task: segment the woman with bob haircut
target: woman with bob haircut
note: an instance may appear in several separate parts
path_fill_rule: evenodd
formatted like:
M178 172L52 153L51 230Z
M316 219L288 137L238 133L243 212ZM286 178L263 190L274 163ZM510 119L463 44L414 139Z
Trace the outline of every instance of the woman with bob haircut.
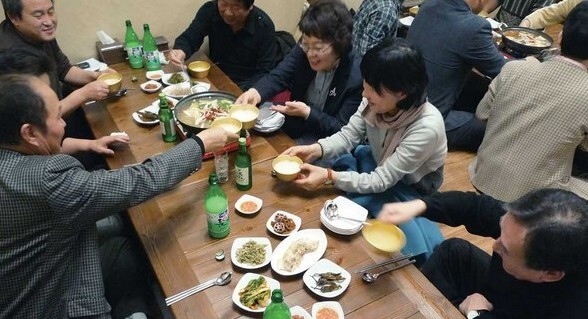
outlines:
M361 86L362 81L359 68L361 58L352 48L352 17L345 4L338 0L319 0L304 12L298 25L302 35L301 40L275 69L263 77L237 99L238 104L255 104L269 100L282 91L291 90L290 100L281 105L271 105L271 110L285 114L285 122L281 129L299 144L315 143L318 139L338 132L355 112L361 100Z
M363 78L363 99L357 111L340 131L311 145L291 147L283 153L298 156L307 163L315 159L339 157L330 169L303 163L301 174L295 183L303 188L312 190L330 185L347 192L349 198L367 209L372 217L377 217L384 203L416 199L435 192L442 183L444 162L446 157L447 147L443 118L437 108L426 101L427 76L422 56L402 38L385 40L367 52L361 63L361 71ZM407 237L407 244L402 253L422 256L418 261L422 262L443 239L437 225L422 217L418 217L400 226ZM361 145L367 135L367 145ZM354 148L353 153L346 153Z

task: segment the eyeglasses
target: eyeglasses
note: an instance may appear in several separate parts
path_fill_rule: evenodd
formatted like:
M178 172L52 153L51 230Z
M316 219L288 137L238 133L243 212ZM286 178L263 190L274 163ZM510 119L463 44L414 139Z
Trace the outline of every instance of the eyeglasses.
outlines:
M218 1L218 6L220 10L224 10L231 9L231 11L236 12L243 12L248 10L248 8L246 8L241 4L231 4L227 2L229 1L219 0Z
M307 45L303 43L299 43L300 48L306 53L313 53L318 55L321 54L325 54L327 51L332 45L330 44L320 47L314 47L312 48Z

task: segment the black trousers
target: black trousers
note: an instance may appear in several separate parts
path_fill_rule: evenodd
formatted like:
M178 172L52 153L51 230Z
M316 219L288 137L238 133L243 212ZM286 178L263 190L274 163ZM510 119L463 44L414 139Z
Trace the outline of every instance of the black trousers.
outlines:
M452 304L458 307L467 296L479 291L482 284L486 279L491 260L491 256L474 245L462 239L456 238L446 240L437 247L429 258L421 268L422 273L429 279Z
M472 152L477 152L478 149L484 137L486 124L480 120L474 117L463 125L450 131L446 131L448 150L453 151L458 150Z
M103 278L105 286L105 292L106 298L111 306L112 310L111 314L113 319L125 318L136 312L142 312L149 316L151 307L150 304L155 304L154 298L151 292L149 284L150 280L149 274L148 263L139 246L134 240L124 237L112 237L100 245L99 254Z

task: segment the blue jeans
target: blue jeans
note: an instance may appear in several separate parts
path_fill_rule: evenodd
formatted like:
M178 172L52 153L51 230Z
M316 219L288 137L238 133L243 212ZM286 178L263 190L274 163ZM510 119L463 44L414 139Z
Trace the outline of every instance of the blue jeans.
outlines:
M416 262L424 262L431 254L436 246L438 246L444 239L437 225L426 218L422 217L417 217L412 220L404 224L398 225L403 231L407 239L406 245L402 250L403 255L411 253L416 256L420 255ZM390 202L402 202L420 198L423 196L417 190L402 182L398 182L397 184L381 193L369 194L347 193L348 198L367 209L371 216L375 218L377 217L383 205ZM361 173L368 173L374 170L378 166L372 155L371 147L367 145L359 145L352 154L347 154L339 157L333 165L333 169L340 171L355 171Z

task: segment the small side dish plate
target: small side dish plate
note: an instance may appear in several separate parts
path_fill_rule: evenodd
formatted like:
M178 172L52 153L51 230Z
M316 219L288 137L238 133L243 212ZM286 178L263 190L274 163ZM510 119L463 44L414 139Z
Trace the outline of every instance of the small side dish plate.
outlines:
M280 289L280 283L276 280L259 274L251 273L245 273L241 278L237 284L233 292L232 297L233 302L239 307L244 310L251 312L259 313L263 313L266 307L261 307L257 309L253 309L246 306L240 302L240 298L239 293L242 289L246 287L251 280L258 279L260 276L265 278L267 285L270 290L270 294L275 289Z
M189 82L189 76L184 72L175 72L173 73L167 73L163 74L162 78L162 82L167 85L169 86L177 84ZM169 81L171 77L175 75L176 74L180 74L183 80L180 82L174 83L170 83Z
M325 253L327 246L327 237L323 230L319 229L305 229L295 233L283 240L275 249L272 255L271 266L274 271L281 275L286 276L296 275L305 271L315 264L323 255ZM318 241L318 246L316 250L305 254L301 256L300 264L291 271L285 270L281 267L282 260L290 245L301 239L316 240Z
M147 71L146 74L146 78L150 80L160 81L162 78L164 74L164 71L160 70L155 70L157 71Z
M192 87L191 88L191 93L196 93L205 92L210 90L211 84L209 83L197 81L198 82L194 82Z
M334 310L337 315L337 319L344 319L344 314L343 310L341 306L338 302L332 301L327 301L323 302L318 302L314 304L313 303L311 314L312 312L312 318L318 318L318 315L317 317L319 311L324 308L328 308ZM336 319L332 317L328 317L334 319Z
M312 319L311 315L303 308L300 306L293 306L295 307L291 307L290 310L292 318L297 315L302 317L304 319Z
M272 233L278 236L285 237L289 236L293 234L299 230L301 226L302 221L300 217L296 215L283 211L279 210L271 215L266 224L267 229ZM295 227L288 232L277 232L272 222L278 222L276 218L279 214L281 214L292 221ZM284 227L288 227L285 224Z
M262 207L263 203L262 199L251 195L245 194L238 199L235 203L235 209L241 213L246 215L253 214L257 213Z
M151 120L152 121L142 119L137 112L133 112L135 113L132 113L133 120L138 123L144 125L154 125L159 123L159 119ZM140 110L139 111L139 112L144 111L148 111L153 113L158 114L159 110L159 106L157 105L152 104Z
M140 86L143 91L149 93L154 93L158 91L162 86L162 85L160 82L152 80L146 82L141 84Z
M186 82L182 83L168 86L162 89L162 92L166 94L168 96L179 100L186 96L190 94L190 84L189 82Z
M342 294L348 287L350 283L351 279L351 274L347 271L338 265L331 261L327 259L320 259L317 263L307 270L303 276L303 281L308 288L314 293L322 297L329 298L333 298L338 296ZM323 274L326 273L340 274L340 276L344 278L343 281L335 283L341 287L330 292L322 292L321 289L315 288L318 286L317 279L320 278L318 274Z
M244 237L240 238L236 238L233 242L231 249L231 260L234 265L241 268L246 269L257 269L265 266L270 263L272 255L272 247L270 242L268 238L262 237ZM249 241L254 241L258 244L265 245L265 259L261 263L257 264L251 264L239 262L237 255L237 251L245 245Z

